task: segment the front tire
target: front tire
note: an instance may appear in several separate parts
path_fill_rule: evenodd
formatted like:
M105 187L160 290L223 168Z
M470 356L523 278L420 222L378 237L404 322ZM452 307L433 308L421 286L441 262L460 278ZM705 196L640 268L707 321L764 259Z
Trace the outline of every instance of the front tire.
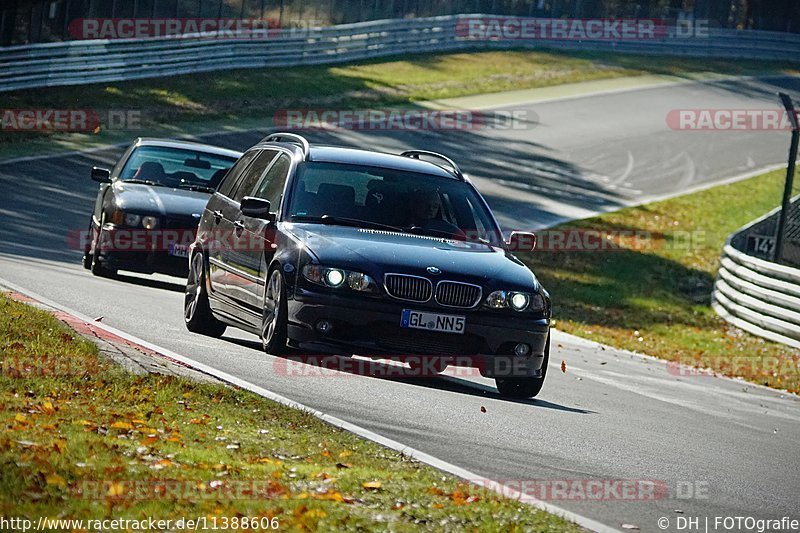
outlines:
M211 311L206 290L205 279L205 260L202 252L197 252L192 256L185 293L184 308L184 316L187 329L192 332L214 337L220 337L225 331L227 326L215 318Z
M498 378L495 379L497 389L502 396L517 399L526 399L536 397L540 392L544 383L549 362L550 343L550 339L548 334L542 367L542 373L541 377L526 377Z
M93 260L93 254L91 253L92 243L88 242L84 249L84 253L82 259L82 265L84 269L91 271ZM93 224L90 223L89 231L89 235L93 235Z
M84 257L84 267L88 261L89 263L89 269L94 276L103 277L111 278L117 276L117 272L118 271L104 267L99 259L100 253L100 249L102 245L102 229L105 224L105 214L103 214L101 219L97 237L93 247L94 251L89 258L87 253Z
M267 354L276 355L281 355L287 352L287 323L288 309L285 285L279 268L274 268L269 275L265 289L261 334L263 348Z

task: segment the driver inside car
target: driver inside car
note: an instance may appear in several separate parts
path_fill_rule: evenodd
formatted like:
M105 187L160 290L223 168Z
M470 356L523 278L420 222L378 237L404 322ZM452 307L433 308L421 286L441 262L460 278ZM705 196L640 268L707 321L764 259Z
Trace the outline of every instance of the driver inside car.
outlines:
M410 217L406 227L413 228L419 228L423 230L431 230L439 233L443 232L448 233L454 236L462 234L461 230L456 226L446 221L442 217L442 204L441 197L438 190L428 189L417 189L411 194Z

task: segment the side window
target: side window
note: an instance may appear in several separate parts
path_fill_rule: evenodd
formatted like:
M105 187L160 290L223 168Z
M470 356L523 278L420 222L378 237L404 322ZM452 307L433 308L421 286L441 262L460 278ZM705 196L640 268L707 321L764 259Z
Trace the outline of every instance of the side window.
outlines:
M281 154L274 163L263 178L252 195L270 201L272 212L279 212L281 198L291 165L291 158L285 154Z
M259 179L275 157L277 150L262 150L255 159L253 163L245 172L242 178L239 182L231 197L236 202L238 202L251 191L253 190Z
M218 188L218 193L230 198L232 190L242 173L259 153L256 149L245 154L240 158L226 175L223 181Z

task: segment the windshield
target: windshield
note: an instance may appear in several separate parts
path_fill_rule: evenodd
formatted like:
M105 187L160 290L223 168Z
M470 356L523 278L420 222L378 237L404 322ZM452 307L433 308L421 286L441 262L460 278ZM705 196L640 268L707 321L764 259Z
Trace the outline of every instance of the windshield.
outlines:
M156 185L172 187L205 189L212 190L218 186L228 169L235 163L237 159L193 150L165 147L144 146L135 150L128 159L119 177L124 181L146 183Z
M385 168L322 162L306 162L299 165L293 188L289 210L290 220L338 224L406 232L453 239L483 242L499 245L499 232L480 198L469 184L453 179Z

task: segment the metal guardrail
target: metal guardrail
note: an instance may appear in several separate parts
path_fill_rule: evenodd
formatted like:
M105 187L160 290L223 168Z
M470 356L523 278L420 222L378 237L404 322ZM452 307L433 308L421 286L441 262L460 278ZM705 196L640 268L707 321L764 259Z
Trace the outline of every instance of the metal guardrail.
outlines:
M795 347L800 349L800 268L774 263L750 254L755 252L745 252L752 237L775 225L779 208L747 225L730 236L723 250L720 267L712 295L712 305L720 316L737 327L768 339Z
M360 60L411 53L455 51L469 49L547 48L565 50L586 50L695 57L741 58L796 62L800 54L800 35L776 32L711 29L707 37L679 38L634 41L500 40L477 40L459 36L458 21L483 15L450 15L430 18L382 20L301 30L266 39L219 39L203 35L145 39L72 41L0 48L0 91L120 81L239 68L258 68L324 64Z

